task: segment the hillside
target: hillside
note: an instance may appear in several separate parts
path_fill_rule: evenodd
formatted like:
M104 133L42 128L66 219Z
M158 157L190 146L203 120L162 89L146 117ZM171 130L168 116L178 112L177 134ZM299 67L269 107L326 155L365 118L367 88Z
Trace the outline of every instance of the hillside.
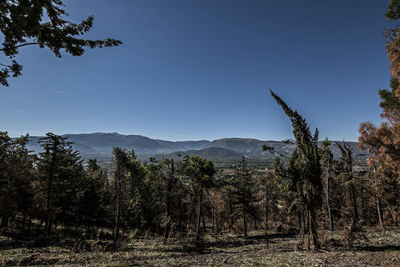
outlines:
M209 147L209 148L198 150L179 151L165 155L165 157L172 158L179 158L185 155L190 155L188 156L196 155L200 156L204 158L215 160L219 160L224 159L226 160L239 159L244 155L242 154L234 151L230 149L218 147Z
M256 139L244 138L226 138L210 141L206 140L192 141L170 141L154 139L138 135L124 135L116 133L92 133L90 134L67 134L63 136L73 143L73 148L79 151L84 159L97 157L98 158L111 159L113 147L121 147L129 150L133 149L139 158L146 159L151 156L155 156L159 158L163 156L168 157L178 157L178 154L185 155L198 155L207 158L217 160L227 160L236 159L244 156L251 159L263 160L275 158L277 156L261 150L262 145L273 146L281 154L289 156L296 145L290 144L286 144L280 141L265 141ZM356 159L360 158L365 159L366 153L358 150L357 146L358 142L345 142L353 149L353 155ZM41 149L39 142L40 137L30 136L29 149L39 153ZM331 149L335 157L340 157L340 151L334 142L332 142Z

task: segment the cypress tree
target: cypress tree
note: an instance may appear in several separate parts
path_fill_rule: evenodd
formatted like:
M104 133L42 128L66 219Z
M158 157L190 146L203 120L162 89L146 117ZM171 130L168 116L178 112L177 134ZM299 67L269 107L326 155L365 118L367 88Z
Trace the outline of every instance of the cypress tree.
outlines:
M316 211L320 208L322 200L322 189L320 157L318 147L318 130L317 128L313 136L306 121L296 110L292 110L282 99L271 90L270 93L276 101L282 108L285 113L290 119L293 129L293 133L296 143L296 147L289 160L289 164L286 170L286 174L291 182L289 189L297 193L309 215L309 232L312 236L314 249L319 249L320 247L317 230L317 224Z

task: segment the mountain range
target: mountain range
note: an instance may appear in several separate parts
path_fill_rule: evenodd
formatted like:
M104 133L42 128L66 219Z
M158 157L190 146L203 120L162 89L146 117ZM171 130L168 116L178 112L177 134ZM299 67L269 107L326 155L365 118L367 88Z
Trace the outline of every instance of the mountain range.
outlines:
M119 147L135 151L139 158L158 157L169 157L176 158L185 155L198 155L209 159L218 160L231 160L238 159L244 156L251 159L271 159L277 156L262 150L262 145L272 146L281 154L289 156L296 146L279 141L264 141L256 139L246 138L224 138L211 141L207 140L191 141L170 141L154 139L139 135L124 135L116 133L91 133L89 134L68 134L62 135L73 143L73 149L79 151L83 159L92 158L98 158L111 159L113 147ZM38 141L42 137L35 136L31 136L28 148L36 152L40 152L41 148ZM358 150L358 142L345 142L353 151L353 156L364 158L367 154ZM332 142L331 149L335 157L340 157L340 151L334 142Z

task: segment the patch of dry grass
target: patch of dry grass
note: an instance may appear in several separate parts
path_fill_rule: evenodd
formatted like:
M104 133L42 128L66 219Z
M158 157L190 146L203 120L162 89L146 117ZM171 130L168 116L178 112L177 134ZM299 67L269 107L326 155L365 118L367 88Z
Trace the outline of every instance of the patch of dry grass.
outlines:
M86 252L76 252L70 247L55 246L40 248L29 248L25 247L0 250L0 266L32 266L36 265L73 266L79 265L94 266L225 266L400 266L400 228L391 228L382 232L371 229L360 233L354 243L354 247L350 248L346 247L340 239L340 232L331 233L325 232L323 239L324 243L321 251L313 252L298 249L299 237L275 233L270 233L267 237L261 232L252 232L249 237L238 237L230 234L220 235L206 235L200 248L196 248L193 242L189 240L174 241L168 244L163 244L162 240L157 238L149 239L135 237L127 241L126 245L120 251L105 251L97 250ZM334 245L328 241L335 240Z

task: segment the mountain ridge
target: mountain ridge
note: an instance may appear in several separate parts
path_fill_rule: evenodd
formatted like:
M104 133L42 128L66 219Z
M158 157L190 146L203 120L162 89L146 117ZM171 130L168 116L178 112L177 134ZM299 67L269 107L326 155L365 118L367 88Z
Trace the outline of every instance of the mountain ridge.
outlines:
M295 147L295 144L286 144L281 141L271 140L261 140L253 138L222 138L213 140L173 141L154 139L140 135L127 135L116 133L107 133L97 132L96 133L66 134L61 136L67 137L70 142L73 142L73 148L78 151L84 159L97 157L104 158L112 158L112 147L119 147L135 151L139 158L146 158L156 156L174 157L178 154L200 155L212 159L232 159L239 158L243 156L256 159L270 159L277 156L262 150L262 145L274 146L277 151L284 155L289 156ZM40 152L41 148L39 142L40 136L29 136L30 140L28 148L36 152ZM355 157L360 154L367 155L366 153L359 150L357 142L345 142L352 148ZM331 149L336 158L341 155L334 141L332 141Z

